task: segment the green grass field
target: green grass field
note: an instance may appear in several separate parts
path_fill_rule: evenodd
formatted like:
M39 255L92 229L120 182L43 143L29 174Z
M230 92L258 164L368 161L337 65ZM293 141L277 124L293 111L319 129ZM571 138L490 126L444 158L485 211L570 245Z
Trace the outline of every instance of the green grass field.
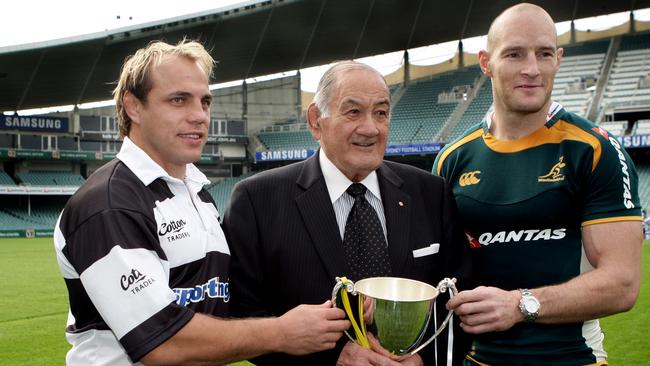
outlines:
M0 276L3 280L0 289L0 352L2 365L65 365L65 354L69 348L64 336L64 331L68 309L66 289L57 266L51 238L45 239L0 239L0 257L2 261ZM643 250L643 259L644 267L641 294L635 307L629 312L605 318L602 322L606 337L606 348L609 352L611 365L641 365L648 364L650 357L650 334L645 333L650 330L650 241L646 241Z

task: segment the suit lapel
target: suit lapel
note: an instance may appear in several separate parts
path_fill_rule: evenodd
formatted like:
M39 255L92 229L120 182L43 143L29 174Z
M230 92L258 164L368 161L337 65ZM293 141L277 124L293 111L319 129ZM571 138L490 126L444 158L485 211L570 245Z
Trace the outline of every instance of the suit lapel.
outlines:
M327 272L333 283L336 276L349 276L351 272L348 268L343 252L343 246L334 211L320 167L317 152L314 157L309 158L303 165L303 169L296 183L306 191L297 195L295 200L315 247L321 258Z
M411 196L401 189L404 182L397 174L384 163L378 170L378 176L387 228L388 246L393 276L399 276L403 271L411 250L409 242L411 207Z

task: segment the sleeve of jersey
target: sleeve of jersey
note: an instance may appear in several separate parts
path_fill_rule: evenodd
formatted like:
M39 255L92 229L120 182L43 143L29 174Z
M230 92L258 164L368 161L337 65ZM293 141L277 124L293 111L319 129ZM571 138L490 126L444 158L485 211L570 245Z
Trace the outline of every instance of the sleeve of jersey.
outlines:
M600 138L602 150L600 158L595 167L586 180L586 188L583 196L584 200L582 219L582 226L609 222L641 220L641 210L638 192L638 177L631 159L615 137L610 136L607 142Z
M96 215L81 225L68 240L67 254L80 277L83 287L105 322L120 342L131 359L135 362L171 337L185 325L194 315L192 310L175 304L176 296L169 286L169 265L164 253L160 247L154 224L142 214L123 210L108 210Z

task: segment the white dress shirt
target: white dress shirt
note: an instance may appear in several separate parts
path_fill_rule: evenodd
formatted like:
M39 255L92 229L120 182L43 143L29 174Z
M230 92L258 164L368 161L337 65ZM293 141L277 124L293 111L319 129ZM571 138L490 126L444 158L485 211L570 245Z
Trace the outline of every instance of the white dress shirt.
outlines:
M345 227L348 216L354 203L354 198L345 192L353 182L346 177L329 159L321 147L319 151L319 161L320 165L335 213L337 222L342 240L344 237ZM387 236L386 221L380 193L377 175L376 171L373 171L364 179L360 183L364 185L367 189L364 196L366 199L375 210L381 223L385 239Z

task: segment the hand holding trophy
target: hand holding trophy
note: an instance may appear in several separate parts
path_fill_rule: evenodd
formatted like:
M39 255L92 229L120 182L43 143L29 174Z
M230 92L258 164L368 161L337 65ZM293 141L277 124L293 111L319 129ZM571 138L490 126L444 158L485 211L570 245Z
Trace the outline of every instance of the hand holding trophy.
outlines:
M454 312L450 311L441 325L427 341L422 341L432 314L432 310L434 302L439 293L449 291L450 298L458 293L455 285L456 279L445 278L435 287L423 282L404 278L392 277L373 277L354 282L344 277L337 277L335 286L332 292L332 300L335 305L341 304L351 323L355 337L351 336L349 332L345 332L349 339L364 347L397 360L401 360L412 356L433 341L444 329ZM357 296L357 301L350 301L349 294ZM336 303L340 293L341 302Z

